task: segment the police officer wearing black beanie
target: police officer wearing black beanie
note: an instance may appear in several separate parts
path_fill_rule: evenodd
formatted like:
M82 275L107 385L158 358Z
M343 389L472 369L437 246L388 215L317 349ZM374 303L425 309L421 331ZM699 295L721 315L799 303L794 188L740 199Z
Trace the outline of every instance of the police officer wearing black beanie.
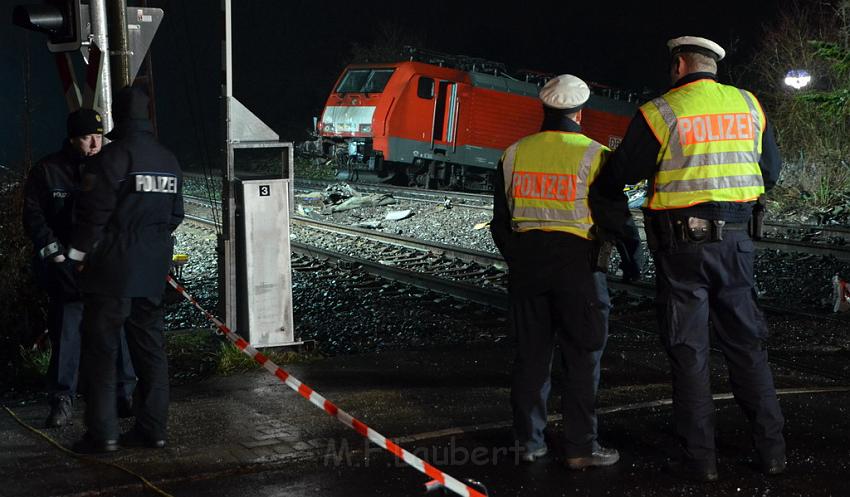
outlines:
M124 88L117 95L114 111L117 121L115 129L106 136L117 140L105 146L102 153L87 166L81 194L75 210L76 221L68 257L77 262L85 305L83 314L84 356L83 380L88 386L85 418L87 433L73 448L79 452L111 452L119 449L118 425L114 403L110 402L116 388L114 362L120 331L123 326L139 380L136 393L135 426L119 438L121 446L165 447L169 392L162 301L172 254L171 234L183 219L182 173L176 158L155 139L149 119L147 96L134 88Z
M77 391L80 356L80 327L83 305L73 269L63 253L70 243L72 224L72 209L79 190L83 162L101 151L103 125L101 116L96 110L83 108L69 114L67 120L67 136L60 150L40 160L29 172L25 186L23 217L24 226L36 251L33 267L39 283L48 294L48 332L51 344L51 355L47 375L47 382L50 404L50 412L45 422L46 427L57 427L70 423L74 399ZM122 340L116 365L118 369L117 410L122 417L132 417L131 398L135 383L135 375L127 350L126 342Z

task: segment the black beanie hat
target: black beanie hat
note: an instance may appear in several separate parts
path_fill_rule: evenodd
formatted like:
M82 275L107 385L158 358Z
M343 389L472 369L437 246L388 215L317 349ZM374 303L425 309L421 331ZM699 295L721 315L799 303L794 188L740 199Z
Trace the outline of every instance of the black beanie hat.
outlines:
M93 134L103 134L103 121L101 115L95 110L86 108L82 108L69 114L67 120L67 136L71 138Z

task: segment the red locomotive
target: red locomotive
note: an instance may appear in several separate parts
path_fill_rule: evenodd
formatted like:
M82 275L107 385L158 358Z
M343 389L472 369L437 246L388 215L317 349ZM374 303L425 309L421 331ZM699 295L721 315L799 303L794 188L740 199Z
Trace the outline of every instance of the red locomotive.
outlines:
M504 149L520 138L539 131L543 116L542 105L538 99L539 83L515 79L476 58L464 68L454 68L414 61L380 64L349 65L343 72L329 97L317 127L325 152L336 157L342 179L356 180L362 171L369 171L381 178L393 177L394 182L433 188L459 188L469 190L491 190L491 178ZM592 138L613 148L619 143L637 107L636 102L594 94L583 112L583 131ZM596 93L604 91L601 87L593 87Z

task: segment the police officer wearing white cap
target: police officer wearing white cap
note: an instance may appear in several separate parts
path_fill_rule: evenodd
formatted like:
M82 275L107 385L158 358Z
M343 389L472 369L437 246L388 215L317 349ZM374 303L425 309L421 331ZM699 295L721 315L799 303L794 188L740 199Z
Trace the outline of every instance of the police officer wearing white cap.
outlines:
M767 335L766 324L756 302L753 271L754 248L751 236L758 222L749 222L763 195L778 180L781 162L771 126L755 96L748 91L716 82L717 63L725 57L724 49L711 40L690 35L669 40L671 89L663 95L644 104L631 123L624 138L591 189L591 206L605 215L596 220L612 231L623 225L615 204L622 202L622 187L648 177L652 182L643 208L647 242L655 260L659 332L670 360L673 378L674 422L681 444L681 455L669 468L680 476L700 481L712 481L718 479L714 433L714 411L709 380L709 319L715 334L715 344L725 355L734 395L750 422L756 459L765 475L782 474L786 465L783 419L762 339Z
M532 462L546 455L548 450L544 435L547 417L547 401L551 386L550 372L555 344L560 345L564 375L562 398L566 467L576 469L615 464L620 457L616 450L603 448L597 442L596 396L600 373L599 363L607 338L607 323L610 306L605 275L594 267L596 245L592 232L593 220L587 202L588 185L592 183L610 150L580 133L582 108L590 99L590 90L582 79L566 74L550 80L539 93L545 111L541 131L520 140L506 149L499 164L496 176L491 234L509 267L510 321L518 343L513 373L511 400L514 417L514 432L524 461Z

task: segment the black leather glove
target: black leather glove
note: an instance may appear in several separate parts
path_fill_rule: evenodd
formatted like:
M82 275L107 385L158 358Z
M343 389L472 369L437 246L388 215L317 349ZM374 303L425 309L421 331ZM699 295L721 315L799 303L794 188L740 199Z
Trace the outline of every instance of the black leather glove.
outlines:
M77 282L77 276L78 272L75 268L76 262L66 258L58 262L54 260L50 261L51 285L54 286L50 290L53 295L59 296L65 301L75 301L81 298Z

